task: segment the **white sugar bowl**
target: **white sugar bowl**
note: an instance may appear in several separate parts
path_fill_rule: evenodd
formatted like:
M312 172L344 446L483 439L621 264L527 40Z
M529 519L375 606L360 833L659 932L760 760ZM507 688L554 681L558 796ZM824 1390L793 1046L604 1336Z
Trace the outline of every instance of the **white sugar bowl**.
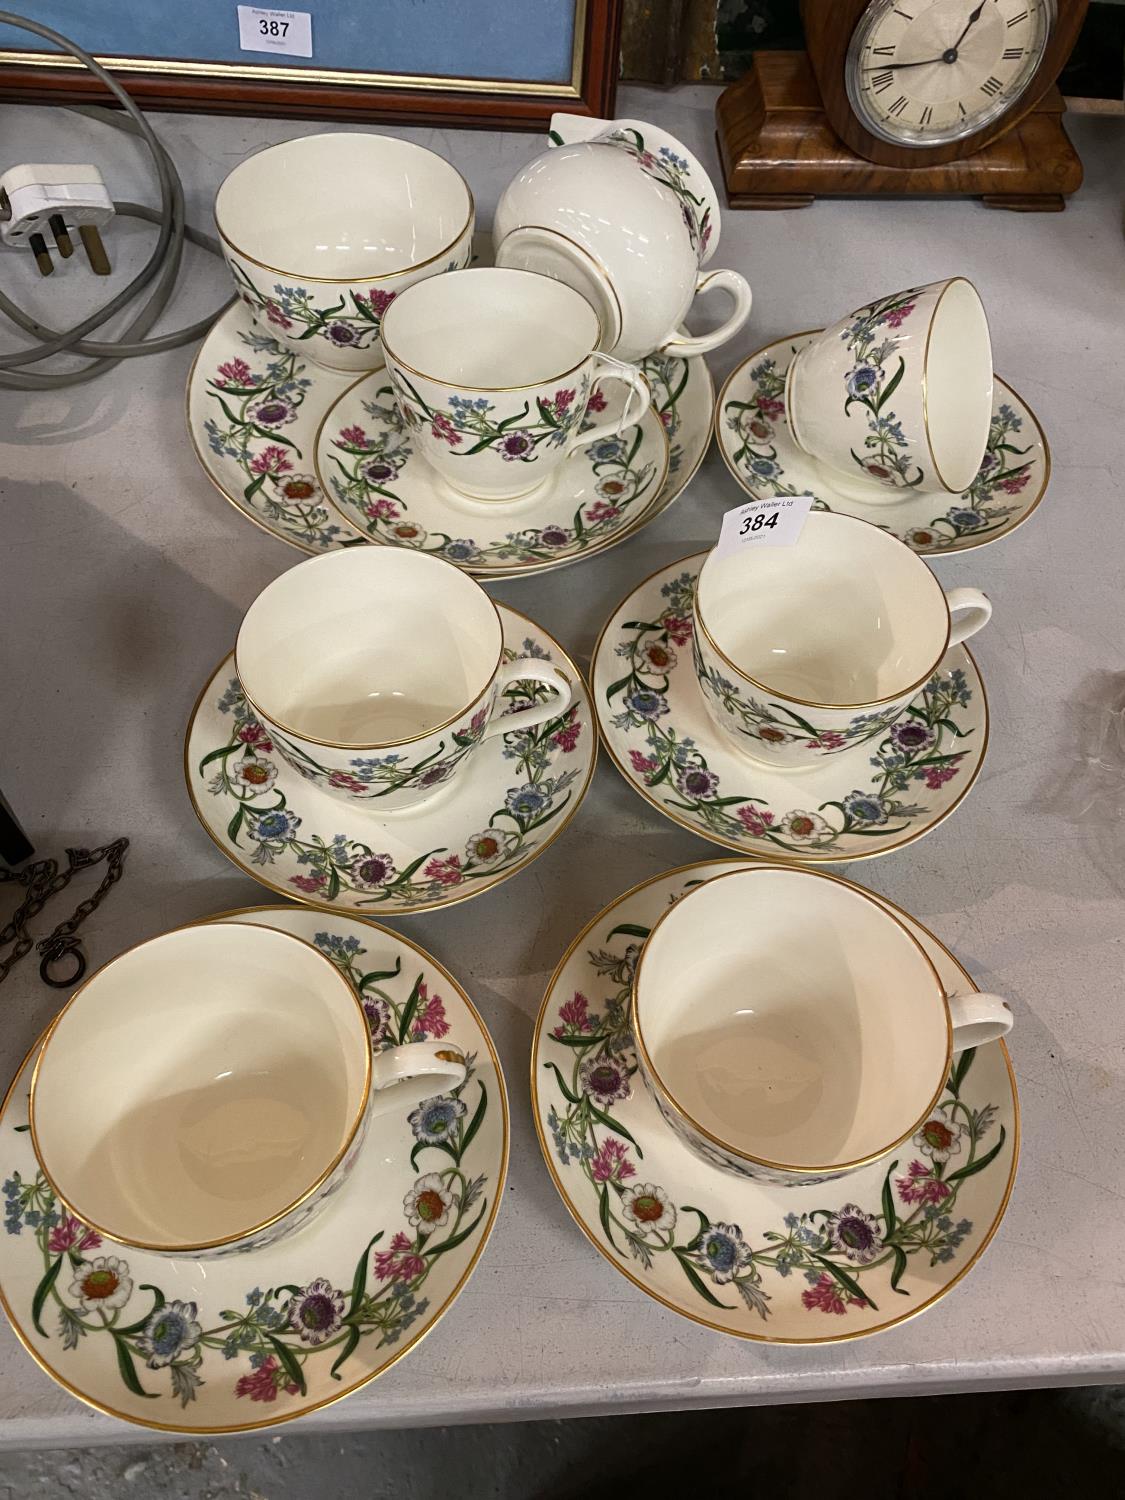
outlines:
M721 217L714 187L699 161L676 139L658 127L636 120L605 121L560 113L551 122L552 147L522 169L501 195L494 220L495 264L548 274L580 291L597 311L603 327L601 349L631 362L663 349L684 357L709 352L739 332L750 314L752 293L744 277L732 270L704 270L718 243ZM695 338L677 331L698 292L724 288L735 302L731 316L715 331Z

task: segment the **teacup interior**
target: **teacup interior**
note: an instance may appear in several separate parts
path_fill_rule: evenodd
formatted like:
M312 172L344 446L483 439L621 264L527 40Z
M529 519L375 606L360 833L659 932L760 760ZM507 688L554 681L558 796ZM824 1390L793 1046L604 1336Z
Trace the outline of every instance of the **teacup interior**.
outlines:
M499 666L503 635L496 609L482 588L451 565L406 549L368 547L329 554L292 568L264 590L245 615L236 644L236 669L250 701L284 729L320 742L360 749L397 745L448 723L482 695Z
M162 1248L203 1245L247 1232L283 1211L304 1195L344 1148L363 1104L369 1039L361 1012L344 977L310 945L277 930L242 924L218 924L173 931L124 954L93 977L64 1014L41 1056L34 1094L34 1136L43 1164L67 1203L84 1219L127 1239Z
M458 172L438 155L406 141L372 133L342 132L303 137L267 148L237 165L224 181L216 196L215 215L220 232L237 251L262 264L293 276L344 280L374 278L422 264L450 248L467 226L472 207L470 191Z
M925 411L933 457L943 483L952 491L965 491L973 482L985 453L992 409L993 377L991 345L986 315L978 293L969 281L957 277L948 284L935 307L925 359L924 384Z
M893 1144L925 1113L944 1078L949 1042L948 1014L934 970L901 924L866 897L828 879L800 871L762 869L721 876L690 892L657 926L642 953L637 994L641 1038L662 1083L688 1116L735 1151L775 1165L809 1169L847 1165Z
M874 526L837 513L812 512L796 544L780 547L749 547L720 558L712 551L698 579L698 613L702 624L721 653L760 688L818 706L862 707L895 697L921 682L940 660L948 639L949 617L944 595L933 574L905 545Z
M386 312L382 328L385 347L409 371L443 383L482 391L545 383L572 372L598 345L601 327L594 309L577 291L551 278L515 268L478 268L430 278L409 287Z

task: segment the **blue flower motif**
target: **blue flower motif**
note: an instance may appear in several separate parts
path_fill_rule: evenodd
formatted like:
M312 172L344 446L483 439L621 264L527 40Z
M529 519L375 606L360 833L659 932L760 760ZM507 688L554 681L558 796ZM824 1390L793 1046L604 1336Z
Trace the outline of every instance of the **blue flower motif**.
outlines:
M843 803L845 814L856 821L872 824L881 824L887 821L887 812L880 799L868 793L857 790L846 796Z
M260 841L283 841L292 837L301 822L300 818L286 810L278 809L252 817L248 821L247 830L251 838Z
M714 1282L721 1285L729 1282L752 1261L751 1248L746 1244L739 1226L731 1224L717 1223L712 1225L704 1232L698 1247L691 1254L691 1258L708 1270Z
M669 706L664 695L649 689L639 688L626 695L623 701L631 713L643 719L655 720L668 714Z
M871 364L859 365L851 371L846 378L846 387L850 396L857 398L861 398L869 393L878 383L881 371Z
M625 446L623 440L616 438L608 438L593 445L587 450L594 462L608 462L624 457Z
M509 789L504 803L510 812L519 818L533 818L549 806L549 797L541 787L532 783L528 783L520 787Z
M466 1105L459 1099L449 1096L437 1096L423 1101L408 1115L408 1122L414 1135L419 1142L431 1145L442 1144L454 1134L457 1122L466 1114Z
M760 478L772 478L778 476L781 472L780 466L772 460L764 456L756 455L750 459L748 466L751 472Z
M262 1300L262 1293L260 1288L256 1287L246 1295L246 1303L251 1307L256 1307Z
M17 1177L12 1177L4 1181L2 1191L5 1198L12 1199L18 1197L21 1189L21 1184Z
M452 539L440 550L445 557L454 562L471 562L479 556L479 550L474 542L470 539Z
M960 529L972 530L977 528L986 523L986 518L983 513L970 509L953 507L947 514L947 518Z

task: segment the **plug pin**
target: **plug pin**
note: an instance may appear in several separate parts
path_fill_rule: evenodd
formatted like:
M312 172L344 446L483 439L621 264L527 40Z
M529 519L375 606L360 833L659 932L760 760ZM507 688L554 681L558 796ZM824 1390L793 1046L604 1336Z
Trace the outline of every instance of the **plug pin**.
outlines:
M40 274L44 277L51 275L54 267L44 239L39 233L31 233L28 238L28 243L34 255Z
M111 269L104 245L96 226L89 224L81 224L78 230L90 265L95 274L102 276L109 276Z
M72 241L64 220L61 214L56 213L51 215L48 222L58 251L62 258L71 258L74 249Z

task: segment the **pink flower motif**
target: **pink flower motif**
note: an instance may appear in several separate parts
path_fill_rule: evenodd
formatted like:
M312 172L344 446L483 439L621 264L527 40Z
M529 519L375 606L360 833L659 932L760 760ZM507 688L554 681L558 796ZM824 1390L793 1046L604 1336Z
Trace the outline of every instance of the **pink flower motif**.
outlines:
M651 151L643 150L638 155L638 160L643 167L650 169L656 168L658 164L655 156Z
M589 507L585 513L585 520L593 525L616 517L620 512L618 507L599 500Z
M573 402L576 393L574 388L557 390L551 402L557 417L563 416L569 409Z
M434 413L432 417L431 428L432 435L436 438L443 439L452 446L459 445L462 441L462 436L455 428L449 418L444 413Z
M267 300L263 307L268 321L275 326L286 331L292 328L293 324L292 320L283 313L278 305L273 300Z
M390 500L384 497L368 504L365 508L365 512L368 517L374 520L392 521L398 518L400 514L398 507Z
M101 1236L96 1232L88 1228L77 1219L67 1214L51 1231L48 1240L48 1248L51 1254L61 1254L67 1251L84 1252L97 1248L102 1244Z
M308 894L316 894L326 882L325 874L319 873L314 875L294 875L289 878L289 883L293 884L296 888Z
M846 743L846 737L834 731L824 731L817 738L806 741L806 747L831 750L843 747Z
M388 1249L376 1252L374 1258L374 1273L377 1281L393 1280L409 1281L420 1275L425 1269L425 1260L413 1251L413 1241L400 1230L394 1236Z
M909 1164L907 1176L895 1178L895 1186L904 1203L911 1204L940 1204L952 1191L949 1185L934 1176L933 1169L921 1161L916 1159Z
M452 886L461 883L463 875L459 856L453 855L443 859L431 859L422 872L428 877L437 881L444 886Z
M351 774L341 770L334 770L328 777L329 786L338 789L347 790L352 793L361 794L367 791L367 787L365 783Z
M425 1039L430 1036L436 1039L443 1037L449 1032L450 1026L446 1019L443 1000L439 997L429 997L425 983L420 981L418 989L418 1006L410 1033L414 1039Z
M709 221L704 224L701 235L701 251L705 251L709 243L712 236L713 224Z
M276 475L293 470L293 465L284 448L277 445L268 445L250 461L250 470L259 475Z
M893 309L884 315L882 321L892 328L896 329L900 327L902 323L914 310L915 304L911 302L901 307Z
M236 1384L235 1393L237 1397L249 1396L252 1401L273 1403L280 1390L291 1396L298 1394L299 1386L290 1380L275 1355L270 1355L254 1371L239 1378Z
M258 385L260 378L252 372L247 363L238 357L218 365L218 375L212 383L217 386L222 387L233 385L245 387Z
M395 298L397 294L396 292L373 288L366 294L360 293L356 295L356 300L370 310L376 318L381 318Z
M846 1312L848 1306L867 1306L866 1299L844 1294L842 1288L828 1272L823 1272L815 1283L806 1288L802 1293L802 1302L807 1309L842 1315Z
M592 1161L591 1168L593 1179L596 1183L622 1182L635 1175L635 1167L627 1160L625 1144L614 1137L608 1137L599 1148Z
M661 623L671 639L675 644L681 646L685 645L690 641L692 633L692 623L690 619L669 612L662 616Z
M757 408L762 415L771 419L777 419L784 414L784 403L781 399L760 395L757 400Z
M737 817L751 836L761 837L768 831L773 821L773 814L768 810L763 810L751 804L744 804L737 809Z
M568 712L565 723L551 737L551 742L565 753L571 753L576 747L581 734L581 725L577 720L577 708L571 708Z
M588 401L586 409L587 413L596 413L604 411L607 406L607 401L605 396L600 387L596 387L591 394Z
M553 1028L553 1036L560 1037L565 1035L593 1031L594 1021L588 1014L588 999L580 992L576 991L573 997L561 1005L558 1013L561 1024Z
M237 738L241 743L252 746L263 752L270 752L273 747L271 739L260 722L252 719L248 721L239 728Z
M659 417L662 424L667 430L671 430L673 425L674 415L670 408L659 412Z
M1021 492L1030 479L1030 472L1023 473L1001 481L999 487L1009 494L1015 495Z
M365 449L372 447L372 441L367 435L364 429L357 425L351 425L340 430L337 440L348 445Z
M925 772L925 784L929 789L936 790L949 781L957 774L959 768L955 766L933 766L927 768Z
M630 758L633 769L638 773L646 775L655 771L657 767L657 760L653 757L646 756L641 752L635 749L630 751Z
M484 728L488 718L488 711L485 707L475 713L470 721L469 732L475 737L481 734Z

